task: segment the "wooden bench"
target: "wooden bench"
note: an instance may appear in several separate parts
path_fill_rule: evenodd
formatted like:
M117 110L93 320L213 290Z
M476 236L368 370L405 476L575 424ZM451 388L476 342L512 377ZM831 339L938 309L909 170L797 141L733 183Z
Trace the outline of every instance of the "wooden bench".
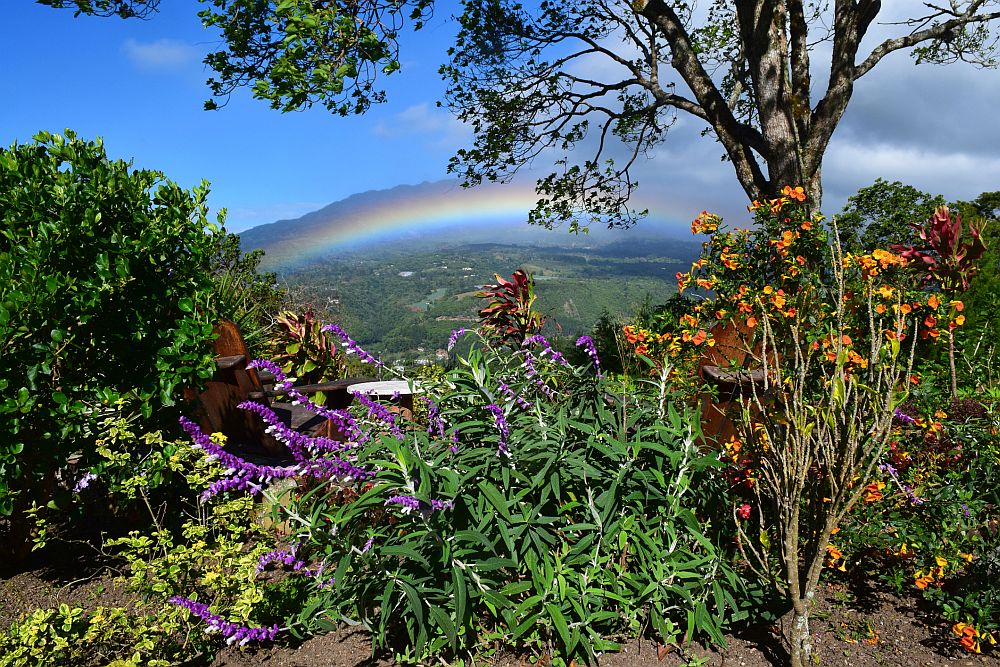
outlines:
M198 397L200 427L207 433L220 432L226 435L228 442L246 451L281 457L287 455L285 447L265 430L265 426L258 416L237 407L247 399L269 406L284 424L297 432L336 439L343 438L331 422L302 405L276 400L288 395L288 389L274 389L275 379L270 373L247 367L249 361L247 348L237 325L224 319L213 330L217 337L213 344L216 366L216 370L211 380L207 381L204 390ZM339 409L348 407L353 398L347 389L354 384L371 381L371 377L294 386L294 391L307 396L322 392L326 398L325 407Z

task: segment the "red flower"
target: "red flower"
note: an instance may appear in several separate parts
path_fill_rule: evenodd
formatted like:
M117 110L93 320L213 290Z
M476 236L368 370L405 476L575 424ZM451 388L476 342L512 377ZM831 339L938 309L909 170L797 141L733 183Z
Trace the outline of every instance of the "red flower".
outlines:
M751 505L744 503L737 509L737 513L740 518L745 520L749 518L751 513Z

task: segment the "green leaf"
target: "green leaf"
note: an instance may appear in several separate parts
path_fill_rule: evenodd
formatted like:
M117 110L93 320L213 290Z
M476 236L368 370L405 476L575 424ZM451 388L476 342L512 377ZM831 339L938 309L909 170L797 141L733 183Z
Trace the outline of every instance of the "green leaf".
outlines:
M559 636L567 650L567 653L572 653L574 646L571 645L569 629L566 620L558 606L552 603L546 603L545 608Z
M194 308L192 299L187 297L183 297L178 300L178 307L181 311L191 313Z

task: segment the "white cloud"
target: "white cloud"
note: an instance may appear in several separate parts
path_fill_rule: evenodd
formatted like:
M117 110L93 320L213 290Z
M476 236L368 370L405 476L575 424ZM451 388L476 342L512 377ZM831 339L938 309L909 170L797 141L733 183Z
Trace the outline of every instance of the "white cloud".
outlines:
M468 127L459 121L448 111L426 102L411 106L393 116L390 120L377 122L372 131L376 136L385 139L397 139L403 137L423 137L431 146L451 149L467 143L471 136L471 132Z
M124 42L122 48L129 60L135 65L143 69L152 70L175 70L200 61L200 52L193 45L177 40L163 38L150 42L141 42L131 38Z

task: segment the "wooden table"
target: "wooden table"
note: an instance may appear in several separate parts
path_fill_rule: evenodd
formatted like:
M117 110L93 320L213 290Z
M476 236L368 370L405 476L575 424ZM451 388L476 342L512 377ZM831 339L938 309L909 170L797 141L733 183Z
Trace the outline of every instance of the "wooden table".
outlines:
M413 396L417 388L406 381L398 380L367 382L355 384L349 387L350 392L364 394L376 400L395 402L393 410L398 412L404 419L411 420L413 416Z

